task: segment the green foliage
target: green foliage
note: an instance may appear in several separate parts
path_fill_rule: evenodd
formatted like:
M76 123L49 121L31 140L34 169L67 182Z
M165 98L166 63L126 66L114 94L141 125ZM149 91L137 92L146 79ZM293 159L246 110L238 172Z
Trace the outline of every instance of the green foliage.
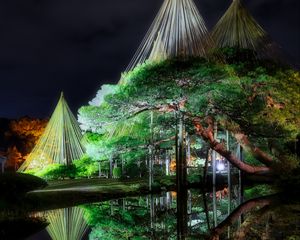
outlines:
M257 198L263 196L267 196L273 194L275 194L277 191L278 190L274 188L274 186L264 184L260 185L254 186L248 189L245 189L244 194L245 199L247 200Z
M224 56L225 59L227 63L234 63L238 62L243 63L248 63L255 62L257 58L257 56L256 52L250 49L233 48L227 47L218 50L221 55Z
M142 168L139 168L137 164L136 163L132 163L132 162L126 165L126 175L132 178L136 178L139 177L140 171L142 171Z
M188 175L188 182L192 184L195 183L203 182L202 181L203 178L202 175L198 172L202 169L198 169L200 170L194 171L196 173L192 173Z
M262 166L264 165L260 162L253 156L247 152L245 152L244 155L244 161L249 164L252 165L258 166Z
M76 178L89 177L97 173L98 171L98 164L89 157L84 155L81 159L72 161L74 163L70 165L54 164L49 165L42 170L35 172L30 172L35 175L43 178L47 180L62 179L69 178L71 179Z
M81 159L73 161L74 167L75 165L76 171L75 176L80 178L81 177L89 177L93 175L98 172L98 164L92 160L93 159L87 156L83 156Z
M132 177L137 177L140 175L140 171L145 172L144 163L148 153L148 145L150 141L150 116L147 112L136 117L131 118L127 120L123 120L119 121L114 124L108 123L103 125L102 128L101 133L97 133L87 132L85 136L87 140L88 144L86 145L87 153L94 161L108 162L112 156L113 160L121 162L122 158L124 162L126 175ZM170 128L169 117L166 119L159 114L155 114L154 119L155 125L154 132L159 133L164 128L164 132L154 136L155 140L170 138L174 133L174 129ZM170 148L175 140L163 142L160 146L162 148ZM140 161L139 168L136 164Z
M70 166L58 164L51 164L53 165L48 165L47 167L40 171L36 173L36 177L37 176L41 177L47 180L61 179L68 178L75 178L76 174L76 167L73 165L68 165Z
M113 170L113 177L116 178L121 178L122 174L122 169L119 167L115 167Z
M157 176L163 176L165 172L164 165L156 164L154 164L153 169L154 175Z
M296 134L299 123L299 112L297 107L299 102L299 87L300 81L299 74L291 70L287 70L278 68L275 72L273 68L258 64L245 67L245 62L228 65L223 65L205 62L195 59L187 61L180 61L175 59L154 65L145 65L123 77L127 84L120 86L120 89L115 94L107 96L106 100L112 112L126 117L132 112L131 107L140 102L147 102L147 107L156 106L160 104L167 104L177 99L178 101L183 96L188 98L186 107L188 111L201 116L210 112L217 113L219 118L227 118L239 125L245 132L260 131L260 134L270 134L275 127L280 131L279 134L290 134L293 130ZM280 109L282 103L286 108ZM277 105L272 107L270 104Z
M230 131L240 131L248 135L252 143L262 149L274 158L278 169L287 167L288 171L297 167L297 159L293 159L287 145L292 140L299 134L300 124L300 75L295 70L265 61L253 60L253 52L239 49L222 49L228 61L226 64L196 58L183 60L179 59L172 59L157 63L144 64L127 73L122 76L121 84L115 87L113 92L106 94L100 106L88 106L80 109L82 124L88 125L87 129L90 140L87 147L88 153L94 160L107 159L112 155L116 158L125 157L127 164L145 159L147 152L147 145L151 139L149 111L155 111L154 118L154 140L166 139L175 135L175 123L173 113L169 113L167 108L185 99L185 104L182 110L192 116L204 117L210 114ZM191 135L194 130L190 119L186 119L187 129ZM249 153L246 157L247 162L257 165L257 161ZM171 140L159 145L163 148L171 148L173 144Z
M136 211L131 211L123 210L119 208L114 210L113 214L111 214L111 207L109 203L102 203L100 204L96 204L85 207L87 216L88 223L92 226L92 231L89 236L90 239L97 239L97 238L106 240L117 239L137 239L133 237L139 232L140 237L147 229L143 227L143 222L147 221L147 218L144 216L148 216L147 209L143 209ZM144 238L142 237L138 239L146 239L148 238ZM139 223L138 225L135 223Z

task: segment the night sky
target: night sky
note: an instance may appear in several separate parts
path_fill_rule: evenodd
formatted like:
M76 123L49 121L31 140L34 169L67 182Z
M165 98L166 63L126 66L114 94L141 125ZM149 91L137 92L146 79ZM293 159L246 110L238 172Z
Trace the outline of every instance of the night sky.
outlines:
M88 103L95 95L97 91L103 83L116 83L129 62L164 0L6 0L0 2L0 117L16 118L26 115L36 117L49 117L58 99L60 91L64 91L67 99L74 113L76 113L79 107ZM272 37L286 52L296 63L300 62L299 12L300 0L244 0L245 4L256 19ZM230 0L195 0L201 13L205 20L210 30L230 4Z

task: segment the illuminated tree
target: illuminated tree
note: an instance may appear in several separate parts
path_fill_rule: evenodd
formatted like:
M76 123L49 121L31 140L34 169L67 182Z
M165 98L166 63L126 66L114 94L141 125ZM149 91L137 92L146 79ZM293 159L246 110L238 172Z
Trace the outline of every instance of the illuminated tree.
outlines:
M186 0L165 0L161 9L119 83L115 86L113 91L102 95L99 105L95 104L80 109L79 119L85 130L101 135L109 133L122 132L131 137L130 126L141 116L149 115L153 112L159 115L167 116L166 120L170 123L168 127L163 126L160 130L171 130L169 134L175 136L175 124L178 119L186 124L186 130L189 134L200 137L206 142L209 147L217 152L241 170L251 174L264 175L274 174L278 168L289 170L296 167L298 163L294 153L290 147L291 142L295 141L299 132L299 73L287 67L279 66L271 61L261 61L259 56L265 56L271 52L269 48L272 44L268 35L241 4L239 0L235 0L216 26L212 34L218 49L211 42L201 17L192 1ZM228 150L223 142L215 138L214 133L215 126L219 126L224 131L229 131L236 142L242 146L246 153L247 162L240 161L236 154ZM225 48L224 55L216 58L216 54L207 54L218 52L219 48ZM153 131L149 128L147 140L151 143ZM106 141L102 142L104 148L109 145ZM148 127L149 121L144 121L144 127ZM217 63L216 59L224 59ZM225 65L223 60L228 61Z
M48 121L47 120L33 119L28 117L24 117L18 120L15 120L10 123L10 128L12 132L19 136L30 137L34 137L35 139L35 141L37 141L44 131Z
M12 141L13 142L15 143L22 154L24 159L29 153L30 153L43 133L48 122L48 120L45 120L35 119L27 117L24 117L17 120L13 120L9 125Z
M136 66L148 63L159 62L169 58L178 57L184 58L208 56L208 49L213 45L203 20L193 0L165 0L157 15L127 68L126 71L133 70ZM145 156L149 151L153 151L153 147L159 148L157 144L153 144L153 140L150 132L155 132L150 126L149 114L126 121L115 123L105 119L106 115L111 113L106 110L104 96L114 93L119 87L104 85L94 100L90 102L90 107L80 109L79 121L83 130L93 132L92 139L97 135L102 135L96 137L97 141L90 140L87 146L87 153L99 162L101 160L112 161L112 158L121 158L127 162L135 160L140 166L140 162L145 160ZM157 133L167 133L155 135L155 139L159 142L165 139L170 139L170 132L175 131L174 126L170 126L159 129L155 129ZM101 115L99 115L98 108L102 108ZM123 77L119 83L123 84ZM160 150L155 149L156 153ZM105 121L105 127L102 126ZM141 132L139 130L144 128Z
M13 168L11 169L17 170L19 165L24 161L22 160L24 160L22 155L18 150L16 146L12 147L10 147L7 152L7 159L6 166L9 168Z
M40 138L38 142L23 164L18 171L23 171L27 169L41 169L50 164L56 163L68 165L72 163L73 160L79 159L83 156L84 148L81 142L82 138L81 131L75 118L68 106L64 98L62 93L61 96L53 114L43 134Z
M102 171L107 172L112 171L108 168L114 167L108 165L113 164L123 169L122 174L126 171L128 175L132 176L133 175L138 176L139 167L142 173L148 160L149 146L151 145L150 122L150 118L149 114L142 114L133 119L117 122L111 122L103 115L97 118L93 121L94 118L91 118L90 111L94 106L80 108L80 118L81 124L86 126L86 130L89 131L85 136L87 138L86 153L96 161L100 162ZM170 136L172 136L172 129L168 126L157 125L155 129L155 140L154 144L158 155L160 147L165 148L167 146L161 146L161 143L167 144L171 141ZM158 114L155 118L155 123L157 123L161 120ZM164 127L164 133L159 131ZM101 121L101 128L99 125Z
M239 62L231 64L223 65L201 59L180 60L176 59L156 64L148 64L137 68L123 76L122 84L114 94L107 95L104 102L101 106L84 108L80 111L86 117L94 120L94 127L100 130L105 122L115 122L131 119L146 112L155 111L161 113L167 113L179 111L183 114L188 125L193 126L190 130L207 142L211 148L227 159L241 170L250 174L263 175L275 174L276 170L281 169L289 170L295 168L298 163L293 152L289 147L290 143L294 141L299 133L300 116L298 105L300 100L299 87L300 80L299 73L291 69L258 61L254 62ZM214 138L213 131L214 122L224 129L230 131L235 140L242 145L251 163L242 162L231 152L227 150L223 143ZM253 164L254 159L261 164Z

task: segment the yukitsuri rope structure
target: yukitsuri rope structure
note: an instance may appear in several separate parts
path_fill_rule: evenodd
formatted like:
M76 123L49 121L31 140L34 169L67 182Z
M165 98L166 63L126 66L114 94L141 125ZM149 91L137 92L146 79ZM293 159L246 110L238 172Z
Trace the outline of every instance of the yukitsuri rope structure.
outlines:
M36 145L32 151L28 156L25 161L21 166L18 171L24 171L27 169L41 169L50 164L56 163L68 165L72 163L73 160L80 159L84 153L84 148L81 142L82 138L81 130L64 97L62 93L61 96L53 114L44 132L38 141Z
M207 51L211 46L212 42L203 19L200 14L193 0L164 0L163 4L147 33L126 70L127 72L133 69L138 65L146 62L159 61L174 57L180 57L184 58L191 57L204 57L207 55Z
M233 0L233 1L229 8L218 22L214 28L212 32L212 38L216 47L221 48L231 47L241 49L248 49L252 50L257 53L258 57L268 57L272 56L274 48L274 44L271 40L268 34L256 21L249 12L243 5L240 0Z

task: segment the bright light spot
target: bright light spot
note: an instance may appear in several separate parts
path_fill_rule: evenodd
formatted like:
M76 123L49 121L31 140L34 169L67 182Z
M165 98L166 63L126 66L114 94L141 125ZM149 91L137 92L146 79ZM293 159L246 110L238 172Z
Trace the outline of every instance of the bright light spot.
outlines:
M217 166L217 170L219 171L223 171L225 169L225 165L222 163L218 163Z

